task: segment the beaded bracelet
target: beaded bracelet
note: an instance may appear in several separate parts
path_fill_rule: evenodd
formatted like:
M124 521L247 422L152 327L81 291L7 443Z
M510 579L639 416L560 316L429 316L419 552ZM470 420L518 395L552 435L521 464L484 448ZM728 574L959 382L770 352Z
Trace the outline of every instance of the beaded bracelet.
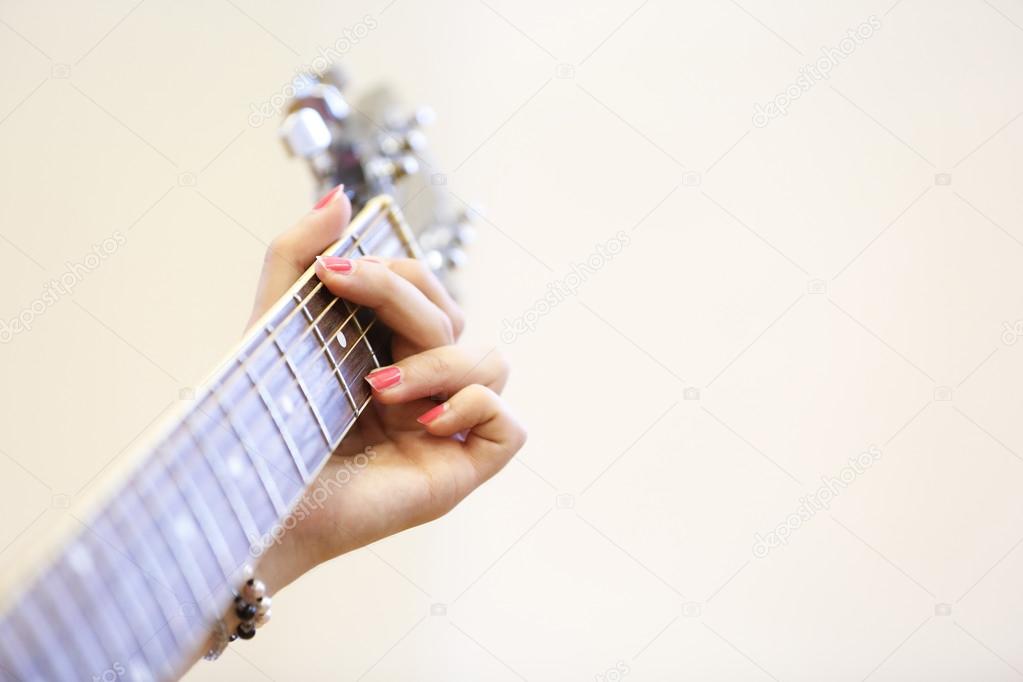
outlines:
M234 632L229 634L227 626L223 619L219 619L215 626L213 645L203 658L210 661L218 659L229 644L237 639L247 640L254 638L256 630L270 620L272 613L271 607L272 601L270 596L266 594L266 584L255 578L251 566L246 565L243 569L243 575L247 578L239 591L235 593L234 604L234 611L239 620Z

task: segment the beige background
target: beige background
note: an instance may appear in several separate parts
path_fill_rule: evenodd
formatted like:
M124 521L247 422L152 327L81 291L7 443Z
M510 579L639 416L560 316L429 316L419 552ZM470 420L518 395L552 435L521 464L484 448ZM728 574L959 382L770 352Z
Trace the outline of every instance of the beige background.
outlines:
M358 90L381 81L439 112L430 140L451 190L484 206L471 262L459 277L473 342L503 346L515 368L507 397L530 428L531 440L515 462L447 518L339 559L279 595L274 624L215 664L200 664L189 679L490 680L803 680L1018 679L1023 676L1023 353L1013 327L1023 316L1023 121L1023 7L1012 0L832 2L628 2L394 1L273 3L265 0L55 2L1 0L0 10L0 320L15 318L40 297L44 284L118 230L127 242L0 349L0 563L12 561L98 482L96 476L213 364L241 331L265 244L312 202L306 169L283 155L272 123L249 125L250 106L271 99L300 67L368 16L377 25L344 56ZM871 14L882 27L767 127L752 126L753 105L770 100ZM631 243L514 343L500 343L501 320L518 317L619 230ZM764 559L753 555L753 534L770 532L851 458L875 445L881 457Z

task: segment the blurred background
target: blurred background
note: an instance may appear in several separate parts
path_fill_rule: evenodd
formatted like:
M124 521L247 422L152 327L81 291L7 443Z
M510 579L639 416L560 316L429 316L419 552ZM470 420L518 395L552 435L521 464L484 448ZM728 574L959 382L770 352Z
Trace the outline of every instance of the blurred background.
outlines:
M175 405L239 338L267 243L315 200L306 166L287 157L277 136L281 94L299 71L339 44L353 93L386 82L411 106L429 103L439 118L427 132L444 192L479 205L478 239L455 281L469 319L467 341L503 350L514 365L507 397L530 430L530 442L508 468L447 517L324 565L276 597L275 619L254 644L233 645L219 663L198 665L187 679L476 680L1014 680L1023 677L1023 343L1023 121L1023 6L1011 0L620 2L471 0L331 2L112 0L96 3L0 0L0 353L0 564L16 559L96 486L152 422ZM46 283L70 270L81 273L71 294L40 304ZM19 316L32 320L30 330L9 331Z

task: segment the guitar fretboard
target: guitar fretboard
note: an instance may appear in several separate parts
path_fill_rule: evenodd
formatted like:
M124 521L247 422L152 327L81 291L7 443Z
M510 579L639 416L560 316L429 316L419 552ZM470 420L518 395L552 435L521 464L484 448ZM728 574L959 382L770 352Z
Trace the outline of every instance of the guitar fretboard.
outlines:
M275 524L286 516L369 403L371 392L363 379L369 371L390 361L388 333L369 311L332 296L309 271L292 290L245 338L237 351L196 396L194 404L166 430L108 502L88 515L56 556L0 615L0 680L169 679L180 673L186 657L200 645L230 602L243 564L252 563L270 543ZM347 237L330 250L331 255L415 256L413 244L399 214L385 197L372 200L353 222Z

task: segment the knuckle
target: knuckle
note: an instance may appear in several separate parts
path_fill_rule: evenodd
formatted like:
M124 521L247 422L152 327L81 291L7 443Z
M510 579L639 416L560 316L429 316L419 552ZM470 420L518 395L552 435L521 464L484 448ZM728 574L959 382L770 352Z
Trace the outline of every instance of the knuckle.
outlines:
M439 352L437 353L431 353L425 357L429 357L427 370L432 377L437 378L443 378L448 376L451 372L452 364L449 358L443 353Z
M275 237L270 243L265 254L265 262L269 263L282 260L290 264L294 264L295 258L295 246L292 237L286 232Z
M472 402L477 402L484 405L491 406L496 405L500 400L496 393L486 386L478 383L468 385L464 390L468 393L468 396Z
M452 331L454 338L460 337L465 328L465 316L460 307L456 304L452 304L448 312L448 316L452 327Z
M444 341L445 346L453 343L454 339L454 332L452 322L447 315L442 314L438 318L439 332Z
M520 423L513 420L512 438L513 452L516 452L524 446L528 439L528 433L525 427Z
M498 376L501 380L505 380L510 375L511 369L510 361L507 355L499 349L493 351L492 356L494 365Z

